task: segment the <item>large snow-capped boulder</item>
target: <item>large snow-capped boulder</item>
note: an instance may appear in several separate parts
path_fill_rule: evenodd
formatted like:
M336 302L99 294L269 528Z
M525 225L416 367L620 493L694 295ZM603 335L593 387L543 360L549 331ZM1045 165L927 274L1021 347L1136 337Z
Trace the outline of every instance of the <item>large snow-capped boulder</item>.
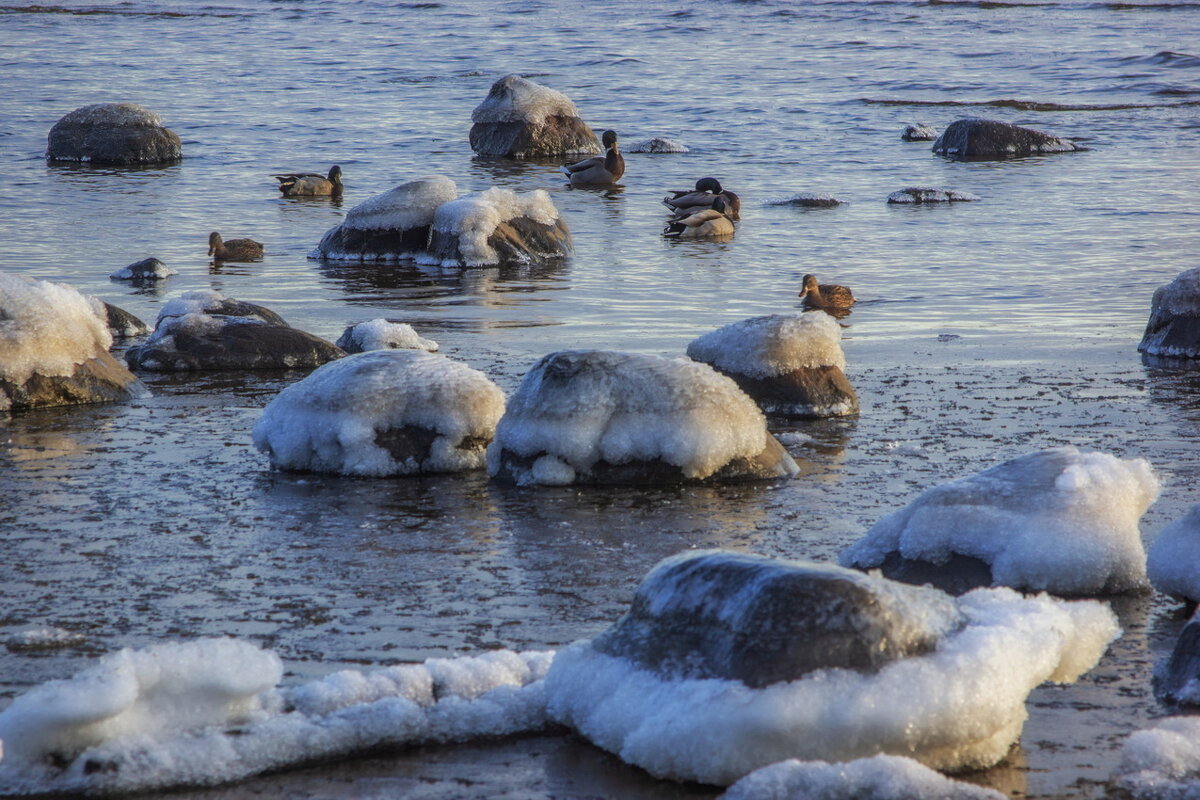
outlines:
M1158 494L1159 483L1147 461L1141 458L1124 460L1103 453L1060 447L1023 455L976 474L929 489L904 508L880 519L863 537L840 554L840 564L861 569L881 568L886 577L913 582L931 582L949 591L962 591L973 585L992 583L1029 591L1046 591L1062 595L1091 595L1129 592L1146 588L1146 560L1137 523Z
M268 454L274 468L366 476L384 476L483 469L486 448L504 411L504 393L482 373L446 357L417 350L386 349L360 353L323 366L303 380L286 388L267 406L253 432L255 447Z
M0 272L0 412L39 407L121 401L148 395L146 387L108 352L113 340L103 303L82 294L68 285L35 280Z
M427 253L419 257L420 261L450 266L472 267L532 263L563 257L573 252L573 241L569 230L547 192L539 189L520 195L506 189L492 188L482 192L469 194L441 205L434 215Z
M497 427L496 437L488 452L488 469L492 477L524 485L566 485L574 483L625 484L793 477L799 469L766 427L762 412L731 379L702 364L687 360L612 351L563 351L544 356L524 378Z
M179 135L163 126L160 116L135 103L103 103L84 106L65 115L50 129L46 158L53 161L74 161L105 165L136 165L174 162L183 157Z
M1149 549L1147 556L1147 573L1152 586L1158 591L1193 604L1200 603L1200 504L1192 507L1186 515L1162 530Z
M480 155L520 158L531 157L547 157L570 154L599 154L602 149L596 136L580 117L577 108L564 94L515 75L509 75L493 83L486 99L472 111L472 126L469 136L472 149Z
M436 208L458 197L454 181L442 176L430 176L402 184L362 202L347 212L343 222L326 233L310 257L339 261L394 261L413 257L425 250Z
M631 609L610 631L560 650L545 680L548 714L598 745L658 777L726 785L761 767L786 759L845 761L883 753L910 756L930 768L950 771L986 768L1003 759L1022 731L1027 693L1045 681L1069 682L1094 665L1119 630L1114 613L1098 601L1065 602L1043 595L1028 598L1008 589L980 589L956 599L932 588L909 586L832 567L703 550L669 558L655 568L638 589Z
M932 147L933 152L951 158L963 160L989 160L1048 153L1069 152L1086 149L1068 140L1052 136L1043 132L996 120L980 118L964 118L952 122L935 141Z
M840 344L841 329L833 317L822 312L797 315L774 315L751 318L730 324L695 339L688 345L687 354L692 359L708 364L730 377L768 413L805 417L844 416L858 411L857 395L844 373L845 359Z
M413 349L434 352L440 350L437 342L421 337L409 324L392 322L382 318L378 318L347 327L337 341L336 345L349 354L384 349Z
M126 353L126 360L130 367L154 371L192 371L196 370L312 368L344 356L345 352L324 339L290 327L279 315L265 307L228 298L215 291L201 290L187 293L165 304L159 314L154 332L142 345L130 348Z
M1200 266L1185 271L1176 276L1171 282L1156 289L1153 296L1150 316L1142 338L1137 349L1148 356L1191 359L1200 358Z
M910 758L888 755L878 755L840 763L789 759L754 771L732 785L719 800L1006 800L1006 795L998 791L962 781L952 780Z

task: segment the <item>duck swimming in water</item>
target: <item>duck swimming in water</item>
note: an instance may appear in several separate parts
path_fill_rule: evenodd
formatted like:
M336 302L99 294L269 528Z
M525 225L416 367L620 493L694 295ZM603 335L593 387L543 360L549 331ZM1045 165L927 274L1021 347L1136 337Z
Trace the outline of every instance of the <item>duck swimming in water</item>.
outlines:
M279 181L279 189L283 196L341 196L343 189L341 166L335 165L330 168L327 176L311 173L302 173L280 174L272 176Z
M662 202L674 211L677 218L681 218L699 210L712 208L716 198L722 198L725 205L724 213L730 220L740 220L740 198L734 193L724 189L716 178L706 177L697 181L693 191L674 191L670 197L665 197Z
M711 208L699 208L689 215L675 220L668 224L662 234L668 238L687 239L728 239L736 232L733 223L724 212L727 207L723 198L718 198Z
M613 184L621 178L625 169L625 163L617 144L617 134L610 129L602 133L602 141L606 149L605 155L586 159L560 168L561 172L567 176L572 186L588 186Z
M850 289L844 286L833 284L819 284L815 275L808 274L803 277L802 289L798 296L803 298L805 306L812 308L824 308L845 309L857 302Z
M236 239L224 241L218 232L214 231L209 235L209 249L208 254L218 261L247 261L261 259L264 253L264 248L262 244L250 239Z

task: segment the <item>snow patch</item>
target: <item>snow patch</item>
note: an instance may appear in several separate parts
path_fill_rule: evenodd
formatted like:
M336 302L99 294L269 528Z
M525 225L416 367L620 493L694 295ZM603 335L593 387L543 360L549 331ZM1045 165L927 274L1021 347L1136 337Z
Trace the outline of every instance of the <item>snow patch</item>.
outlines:
M38 281L0 271L0 379L22 385L34 374L52 377L71 375L79 365L108 350L112 343L112 335L103 317L97 315L89 298L67 284Z
M721 800L886 800L1005 800L1006 795L994 790L950 779L909 758L889 755L879 755L841 763L807 762L791 759L756 770L737 782L722 796Z
M688 344L687 355L692 359L713 365L720 370L762 379L779 376L801 368L832 366L845 369L845 358L840 345L841 328L832 316L822 313L793 315L773 315L750 318L730 324L699 337Z
M1132 733L1122 748L1120 762L1113 776L1115 783L1130 794L1134 800L1184 800L1195 797L1200 788L1200 717L1192 716L1169 717L1152 728Z
M495 187L481 192L469 194L441 205L434 213L433 230L457 236L461 263L466 266L480 266L499 263L499 254L488 244L488 239L500 224L518 217L528 218L543 225L554 225L559 218L559 213L546 190L536 190L520 195L510 190ZM442 263L442 266L452 266L458 262Z

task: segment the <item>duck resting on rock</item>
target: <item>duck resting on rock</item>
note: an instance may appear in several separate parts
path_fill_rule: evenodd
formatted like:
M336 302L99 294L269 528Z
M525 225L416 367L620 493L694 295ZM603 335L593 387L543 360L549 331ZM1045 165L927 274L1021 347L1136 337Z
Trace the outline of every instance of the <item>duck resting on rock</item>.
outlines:
M664 237L682 239L728 239L736 232L733 223L726 214L727 206L723 198L718 197L710 208L698 208L689 215L676 218L666 226L663 232Z
M264 253L264 248L262 244L250 239L233 239L225 242L219 233L215 231L209 235L209 249L208 254L218 261L247 261L261 259Z
M313 173L301 173L279 174L272 176L279 181L279 189L283 196L291 197L306 196L341 196L343 189L341 166L335 165L330 168L327 176Z
M850 289L844 286L833 284L819 284L815 275L808 274L803 277L802 289L798 296L804 300L804 306L811 308L823 308L846 309L853 305L856 301Z
M677 218L683 218L698 210L713 208L713 205L717 198L723 199L725 206L724 214L730 219L735 221L740 219L740 198L734 193L724 189L716 178L706 177L697 181L694 190L686 191L673 191L672 196L663 198L663 203L672 209Z
M571 186L589 186L614 184L624 175L625 163L617 144L617 134L610 129L602 133L602 142L606 149L604 156L596 156L572 164L561 166L560 171L568 177Z

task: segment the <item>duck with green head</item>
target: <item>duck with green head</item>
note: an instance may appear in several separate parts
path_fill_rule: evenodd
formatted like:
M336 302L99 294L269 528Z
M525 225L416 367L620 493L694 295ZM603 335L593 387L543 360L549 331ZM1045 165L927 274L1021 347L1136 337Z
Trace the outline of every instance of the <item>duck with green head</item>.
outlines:
M306 196L341 196L344 187L341 179L342 171L340 166L333 165L326 176L312 173L301 173L279 174L272 176L279 181L279 189L283 196L291 197Z
M615 184L625 172L625 163L617 143L617 134L609 129L602 134L602 142L606 149L604 156L597 156L561 167L560 171L567 176L572 186L591 186Z
M663 198L663 203L672 209L678 219L698 210L712 208L717 198L721 198L725 205L724 214L730 219L735 221L740 219L740 198L734 193L724 189L718 180L712 177L706 177L697 181L694 190L673 191L671 196Z

